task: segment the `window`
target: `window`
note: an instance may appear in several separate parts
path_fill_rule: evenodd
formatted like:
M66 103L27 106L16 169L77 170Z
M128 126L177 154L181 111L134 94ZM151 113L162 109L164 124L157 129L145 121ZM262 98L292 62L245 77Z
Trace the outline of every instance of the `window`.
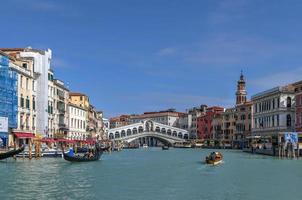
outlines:
M278 98L277 101L277 108L280 108L280 98Z
M30 79L26 78L26 90L29 90L29 80Z
M32 102L32 107L34 111L36 109L35 105L36 101L35 103L35 97L33 97Z
M26 108L29 109L30 107L29 103L30 105L29 97L27 95L26 102Z
M279 126L279 115L277 115L277 126Z
M23 63L22 66L23 68L27 69L27 63Z
M287 108L290 108L291 106L291 97L287 97Z
M23 76L21 74L20 79L20 87L23 88Z
M20 105L23 109L24 105L24 99L22 94L21 93L20 101Z
M289 113L286 118L287 120L287 127L290 127L291 125L291 115Z

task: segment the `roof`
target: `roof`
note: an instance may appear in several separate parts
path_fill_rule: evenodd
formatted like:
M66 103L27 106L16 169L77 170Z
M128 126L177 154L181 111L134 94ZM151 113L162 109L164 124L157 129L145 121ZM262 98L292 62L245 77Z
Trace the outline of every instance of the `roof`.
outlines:
M82 93L76 92L71 92L70 91L69 96L87 96L87 95Z
M268 96L274 94L283 92L286 93L294 93L294 90L293 85L289 84L290 85L282 86L274 87L274 88L267 90L264 91L256 94L251 97L252 99L252 100Z
M69 104L67 105L81 109L85 111L86 111L88 110L83 107L77 105L69 102Z

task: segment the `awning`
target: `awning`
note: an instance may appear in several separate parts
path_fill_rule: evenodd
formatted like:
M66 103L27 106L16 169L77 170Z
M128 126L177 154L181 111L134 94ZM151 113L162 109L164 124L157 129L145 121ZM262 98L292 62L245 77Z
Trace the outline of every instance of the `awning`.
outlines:
M43 138L42 137L41 142L57 142L52 138Z
M35 137L34 134L30 133L22 133L18 132L20 133L14 133L17 138L34 138Z

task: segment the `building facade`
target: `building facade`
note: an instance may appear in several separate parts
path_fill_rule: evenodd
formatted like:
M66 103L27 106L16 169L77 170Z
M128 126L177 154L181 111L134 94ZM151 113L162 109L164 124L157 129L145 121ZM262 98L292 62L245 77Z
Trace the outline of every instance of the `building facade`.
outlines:
M216 115L221 113L224 112L224 108L216 106L212 107L209 107L205 110L207 111L197 118L197 135L198 139L207 140L214 139L214 128L212 123L214 118L216 117ZM216 128L218 128L217 126Z
M232 143L234 139L234 135L236 128L236 108L227 108L222 114L222 134L220 143L225 147L232 147Z
M9 65L12 59L8 55L1 51L0 52L0 148L9 146L9 136L13 129L17 128L18 106L17 86L18 82L18 73L10 69Z
M149 119L156 122L161 123L166 125L175 127L179 127L179 119L184 113L177 112L173 109L169 109L167 110L155 112L145 112L144 114L138 115L131 115L130 118L130 124L137 123L138 123L143 120Z
M187 111L188 117L188 125L187 125L189 133L189 138L192 139L196 139L198 138L197 129L197 120L200 116L205 114L207 107L207 105L201 105L200 107L196 107L192 108Z
M114 117L109 119L110 129L115 128L116 128L128 125L130 124L130 115L120 115L122 116Z
M302 132L302 81L300 81L293 84L295 93L295 131L300 132Z
M69 112L69 128L68 137L69 139L82 140L86 140L89 136L89 135L86 130L87 130L87 124L88 114L88 110L80 106L71 103L70 102L68 106Z
M291 85L280 87L276 87L266 91L257 94L252 96L253 106L253 121L252 134L256 136L276 136L282 132L290 132L294 131L295 125L295 98L294 87Z
M48 72L49 72L52 55L51 49L45 50L47 51L34 49L30 47L26 48L6 48L0 49L4 52L15 58L19 59L23 59L32 62L32 77L34 78L32 86L37 91L34 91L35 103L35 113L36 111L35 122L36 126L35 129L35 133L41 136L47 136L49 128L48 125L48 118L49 118L47 110L48 110ZM25 69L25 64L21 66ZM25 85L26 83L26 77L22 77L25 79Z
M56 79L54 81L53 79L54 87L54 97L53 101L54 109L54 133L53 137L56 138L64 138L68 135L69 127L69 111L68 107L69 99L69 91L67 87L65 85L63 81Z

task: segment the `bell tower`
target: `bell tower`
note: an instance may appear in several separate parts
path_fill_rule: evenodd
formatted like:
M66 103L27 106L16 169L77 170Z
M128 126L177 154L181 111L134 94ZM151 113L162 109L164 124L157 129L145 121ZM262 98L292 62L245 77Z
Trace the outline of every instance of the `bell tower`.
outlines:
M236 101L236 105L245 103L246 101L246 94L247 96L246 88L246 84L243 73L242 74L242 70L241 73L240 78L237 83Z

